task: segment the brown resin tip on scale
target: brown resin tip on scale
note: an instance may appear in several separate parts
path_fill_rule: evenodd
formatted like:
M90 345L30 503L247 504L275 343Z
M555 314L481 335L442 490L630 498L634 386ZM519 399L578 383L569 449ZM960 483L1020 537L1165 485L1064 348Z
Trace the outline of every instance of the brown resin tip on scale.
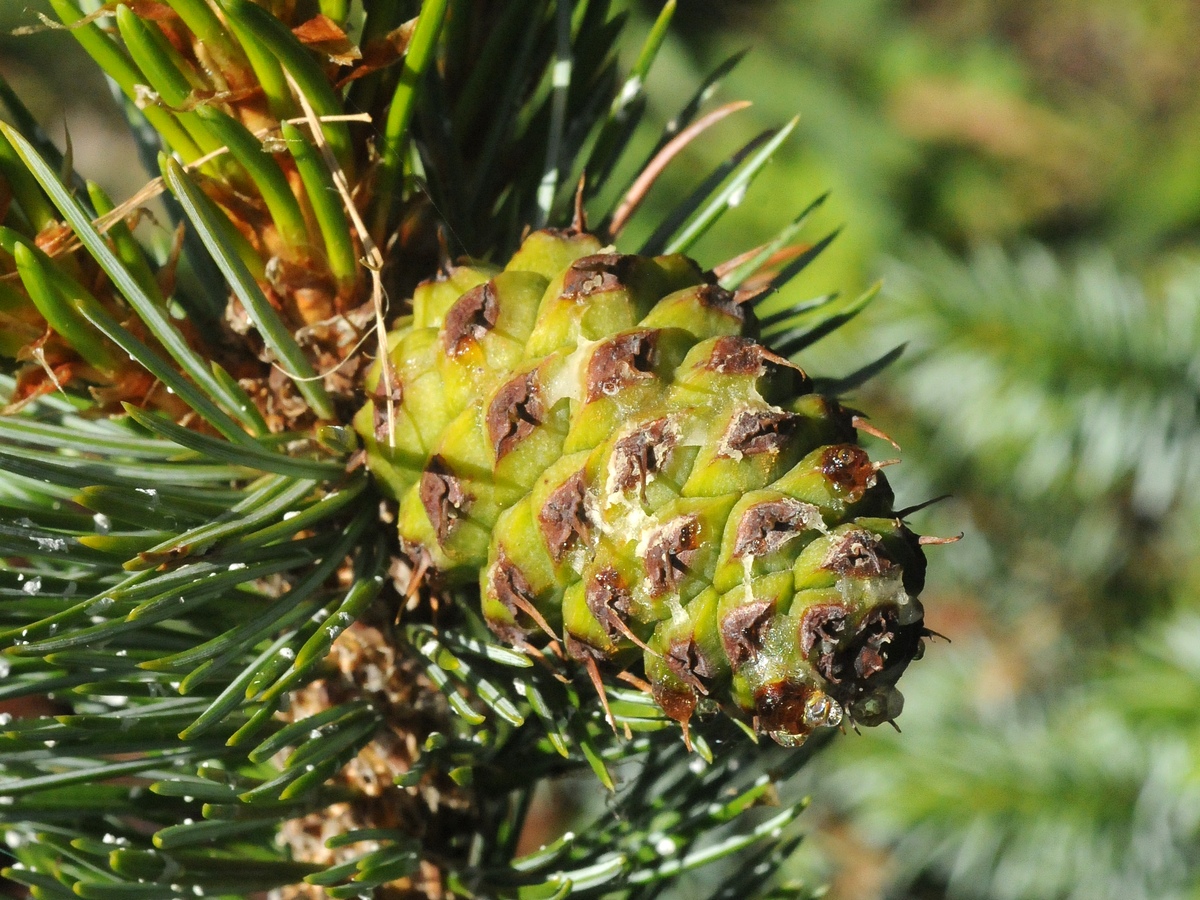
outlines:
M372 400L381 403L389 401L398 404L403 402L404 396L403 383L389 359L386 366L388 377L383 377L382 373L371 395Z
M718 284L706 283L695 288L697 298L703 307L727 316L740 324L744 323L746 319L746 310L737 300L735 295Z
M726 375L745 375L760 376L765 374L766 369L764 365L761 345L750 339L737 336L727 336L716 339L708 359L705 364L705 369Z
M546 419L547 411L541 392L540 380L536 369L512 379L499 389L488 408L486 416L486 424L497 462L513 450Z
M850 443L828 447L822 455L821 470L828 480L846 494L848 499L855 500L876 483L877 468L870 460L866 451Z
M625 289L625 281L630 269L637 261L638 257L614 254L598 254L580 258L571 264L564 277L561 298L569 300L581 300L598 293Z
M492 567L489 576L489 586L493 595L509 612L518 624L523 614L552 639L558 638L535 604L536 596L526 577L502 551ZM528 629L488 617L487 624L498 637L517 646L524 646Z
M552 492L538 514L538 524L555 563L559 565L572 547L581 544L585 545L590 541L591 529L587 512L587 485L585 472L581 470L571 476Z
M792 434L796 431L800 420L796 415L778 410L755 410L745 409L735 414L721 441L721 450L717 456L724 458L737 458L741 456L754 456L768 453L776 454L783 450Z
M822 563L822 568L844 576L863 578L876 578L891 572L895 567L882 544L874 534L863 530L853 530L842 535L828 553Z
M585 586L585 601L589 610L604 629L610 641L616 641L623 636L644 650L649 649L643 641L632 631L627 622L633 608L633 599L626 584L619 574L613 568L605 568L591 577Z
M488 281L473 288L461 296L445 314L442 334L443 344L450 357L460 356L473 343L478 343L496 326L500 310L494 282Z
M615 443L611 457L611 469L613 485L617 491L624 493L637 486L643 490L650 476L658 472L669 454L678 443L678 435L667 416L641 425L633 432Z
M815 689L806 684L785 679L781 679L759 687L754 694L754 713L759 730L767 732L782 743L798 743L812 731L806 716L809 699L815 694Z
M592 402L599 398L617 396L624 388L655 378L656 352L659 332L650 330L619 335L600 344L593 353L588 365L586 377L586 400Z
M807 656L818 645L823 652L830 649L840 638L845 630L848 611L845 606L838 604L819 604L805 610L800 626L800 647Z
M375 401L372 406L373 426L373 436L378 443L386 445L390 444L392 433L391 422L389 418L387 401Z
M688 689L679 689L656 681L652 686L652 696L667 716L683 725L685 730L685 742L688 738L687 725L695 711L698 701L695 691Z
M807 613L800 627L800 643L806 653L817 652L815 669L827 683L830 696L849 708L852 717L863 724L879 724L865 721L855 710L864 707L864 701L877 696L894 693L899 696L892 686L909 663L920 656L923 629L918 626L898 626L896 610L874 608L850 631L850 617L835 606L814 608Z
M820 511L816 506L787 497L781 499L759 503L745 510L739 522L735 538L733 557L760 556L776 552L787 543L807 530L815 530L825 527Z
M750 338L738 336L722 336L715 341L708 359L705 364L705 369L724 375L747 375L757 377L771 374L782 369L790 369L806 379L804 371L790 361L769 351L765 346Z
M604 628L610 639L615 639L620 631L614 620L622 616L628 616L632 609L633 601L627 585L618 573L610 567L601 570L590 577L585 587L585 601L592 614Z
M897 636L896 615L892 610L874 609L865 617L848 649L853 659L853 668L856 680L863 681L883 672L889 662L888 657Z
M711 679L717 675L717 669L703 653L694 638L689 637L672 641L664 658L666 665L678 678L702 695L707 696L709 692L703 679Z
M462 481L454 475L441 456L433 455L423 471L419 489L421 502L435 530L440 545L445 543L462 518L466 517L474 498L463 488Z
M800 624L799 632L801 649L807 657L817 650L815 668L828 683L835 686L842 683L842 673L835 654L846 628L848 612L845 607L835 604L822 604L806 610Z
M647 547L644 560L652 597L657 597L677 591L681 582L691 570L701 549L701 528L697 516L681 516L656 529Z
M774 613L775 603L771 600L757 600L739 606L730 611L722 620L719 627L722 644L732 669L736 671L759 654L765 642Z

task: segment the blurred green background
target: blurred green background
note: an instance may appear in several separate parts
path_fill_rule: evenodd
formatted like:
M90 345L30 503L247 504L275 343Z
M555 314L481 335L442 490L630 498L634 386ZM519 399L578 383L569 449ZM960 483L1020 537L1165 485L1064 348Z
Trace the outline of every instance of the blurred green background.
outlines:
M1200 898L1200 515L1200 304L1200 4L1184 0L681 0L672 39L649 87L655 114L665 121L709 71L737 50L750 50L715 99L755 102L694 144L649 196L663 206L758 131L801 115L798 132L700 255L710 266L769 236L825 189L833 192L808 238L842 226L838 239L788 293L856 292L883 277L883 295L853 324L800 361L813 373L840 377L904 342L902 360L851 398L903 446L904 465L890 471L901 507L946 494L949 498L910 517L919 532L965 537L952 547L930 547L931 576L925 599L930 627L942 634L905 678L904 735L876 731L838 738L806 771L808 838L789 870L808 883L827 882L831 900L970 898L1005 900L1179 900ZM103 86L60 32L0 38L0 66L57 138L68 121L77 165L119 197L129 196L146 178ZM34 3L0 2L0 31L36 24ZM632 13L645 19L662 4L643 2Z

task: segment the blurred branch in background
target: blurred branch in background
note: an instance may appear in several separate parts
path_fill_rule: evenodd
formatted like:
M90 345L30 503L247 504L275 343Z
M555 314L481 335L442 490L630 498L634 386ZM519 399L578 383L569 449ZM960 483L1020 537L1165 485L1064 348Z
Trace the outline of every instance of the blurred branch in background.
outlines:
M67 31L40 24L37 14L50 16L52 10L44 0L21 0L0 4L0 73L59 144L68 136L75 167L100 184L110 196L129 197L145 184L147 176L137 162L137 147L105 79Z
M954 0L913 0L901 4L872 0L744 0L736 3L696 2L680 10L682 37L671 44L677 67L703 70L731 51L752 46L754 52L729 80L729 91L756 102L750 114L766 124L800 112L799 136L779 159L772 188L740 210L744 222L757 222L761 231L796 185L831 186L830 222L852 225L825 265L861 271L874 269L880 252L895 252L910 231L932 235L960 251L975 241L1033 237L1054 247L1098 242L1107 245L1122 264L1136 268L1157 250L1190 246L1200 222L1200 170L1193 164L1200 150L1200 85L1193 76L1200 59L1200 8L1186 0Z

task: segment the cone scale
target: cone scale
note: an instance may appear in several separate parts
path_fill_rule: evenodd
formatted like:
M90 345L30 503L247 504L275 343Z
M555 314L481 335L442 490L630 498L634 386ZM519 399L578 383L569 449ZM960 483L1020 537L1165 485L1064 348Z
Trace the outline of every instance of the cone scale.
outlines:
M720 707L786 746L797 746L817 728L891 721L903 705L895 681L922 649L924 559L916 536L896 517L887 481L857 442L853 416L833 398L816 394L804 372L757 341L754 311L684 255L646 257L618 254L587 233L535 231L501 270L463 265L417 288L411 318L390 334L391 395L381 396L381 365L367 379L373 398L356 418L371 469L397 503L401 547L418 571L445 584L479 583L483 616L496 635L517 647L558 644L580 662L642 670L661 708L685 727L698 710Z

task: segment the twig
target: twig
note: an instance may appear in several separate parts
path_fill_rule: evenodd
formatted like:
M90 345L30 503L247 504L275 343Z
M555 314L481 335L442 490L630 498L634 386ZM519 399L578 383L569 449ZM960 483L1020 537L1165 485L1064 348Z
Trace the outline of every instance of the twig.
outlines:
M372 288L371 302L374 314L387 415L388 447L394 447L396 418L392 365L388 353L387 329L384 317L386 301L382 280L383 257L365 225L354 202L345 174L329 146L324 134L321 117L317 116L309 101L288 72L288 82L304 113L303 121L309 126L319 151L326 162L350 220L361 241L365 256L361 261L370 273Z

